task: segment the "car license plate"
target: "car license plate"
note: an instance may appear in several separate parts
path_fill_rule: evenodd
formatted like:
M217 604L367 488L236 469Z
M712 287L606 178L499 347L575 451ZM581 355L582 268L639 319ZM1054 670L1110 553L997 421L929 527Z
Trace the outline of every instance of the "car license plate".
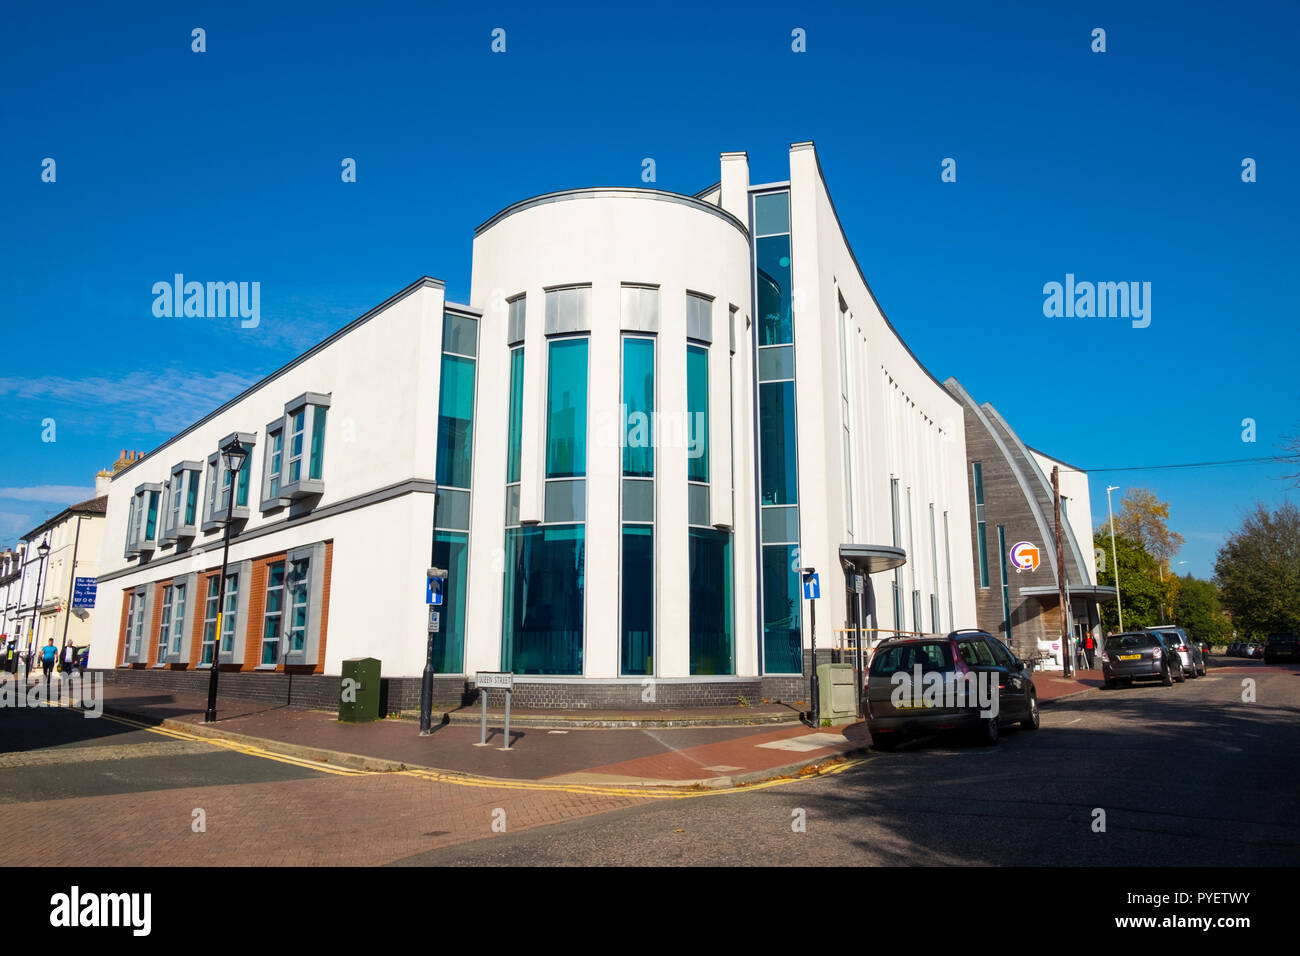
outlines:
M1120 655L1118 659L1122 661L1135 660L1141 659L1141 654L1132 654L1130 655Z

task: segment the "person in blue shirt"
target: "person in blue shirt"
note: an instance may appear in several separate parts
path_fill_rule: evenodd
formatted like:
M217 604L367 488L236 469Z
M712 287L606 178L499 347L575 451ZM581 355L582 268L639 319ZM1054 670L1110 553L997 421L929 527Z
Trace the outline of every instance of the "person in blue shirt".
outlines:
M45 678L48 683L56 659L57 653L52 637L46 646L42 648L42 665Z

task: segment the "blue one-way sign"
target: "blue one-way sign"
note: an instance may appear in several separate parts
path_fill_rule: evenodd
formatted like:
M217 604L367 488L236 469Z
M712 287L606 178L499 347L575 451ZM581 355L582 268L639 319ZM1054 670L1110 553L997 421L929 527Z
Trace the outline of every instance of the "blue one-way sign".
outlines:
M808 600L818 599L820 596L819 575L815 573L804 577L803 588L803 597Z
M426 604L434 606L441 606L443 603L443 586L445 578L431 576L427 578L426 600Z

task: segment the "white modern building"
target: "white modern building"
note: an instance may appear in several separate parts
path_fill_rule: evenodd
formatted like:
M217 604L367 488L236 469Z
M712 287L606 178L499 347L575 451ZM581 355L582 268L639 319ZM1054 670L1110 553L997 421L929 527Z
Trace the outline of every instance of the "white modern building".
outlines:
M469 305L446 302L441 281L422 278L145 456L112 480L91 664L125 680L195 686L214 659L238 674L230 693L281 694L278 675L299 674L294 693L331 701L344 659L380 658L392 706L412 702L426 657L426 569L448 570L447 593L435 650L441 700L459 693L476 670L514 671L517 703L538 706L674 706L802 696L813 633L798 569L815 568L819 576L817 648L827 650L846 627L933 632L974 625L975 602L962 405L909 351L872 296L839 222L811 143L790 147L788 181L752 184L745 153L722 154L720 183L694 196L637 188L576 189L526 199L495 214L475 231ZM221 634L216 633L222 529L232 493L234 518ZM249 464L232 481L217 450L235 438L249 451Z

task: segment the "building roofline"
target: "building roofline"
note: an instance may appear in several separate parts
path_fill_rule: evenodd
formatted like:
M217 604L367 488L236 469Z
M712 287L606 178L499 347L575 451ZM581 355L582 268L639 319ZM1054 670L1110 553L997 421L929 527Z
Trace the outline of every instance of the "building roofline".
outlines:
M132 470L141 462L147 460L224 412L264 386L277 379L388 308L417 291L426 287L445 290L444 280L423 276L324 339L176 434L112 476L111 482ZM474 311L462 306L454 306L455 310Z
M721 187L721 180L695 193L693 198L703 200L704 196L716 190L720 191Z
M1087 475L1086 469L1074 465L1060 458L1047 453L1026 443L1025 447L1029 450L1050 460L1082 474Z
M105 516L107 509L107 496L103 495L71 505L46 520L41 524L19 537L19 541L30 541L37 536L70 517L79 515L94 516Z
M545 193L516 202L499 211L475 229L476 238L503 220L517 213L540 205L582 199L635 198L656 200L680 204L709 214L719 218L735 227L748 242L749 238L748 227L738 219L721 208L696 197L664 190L633 187L585 187Z

